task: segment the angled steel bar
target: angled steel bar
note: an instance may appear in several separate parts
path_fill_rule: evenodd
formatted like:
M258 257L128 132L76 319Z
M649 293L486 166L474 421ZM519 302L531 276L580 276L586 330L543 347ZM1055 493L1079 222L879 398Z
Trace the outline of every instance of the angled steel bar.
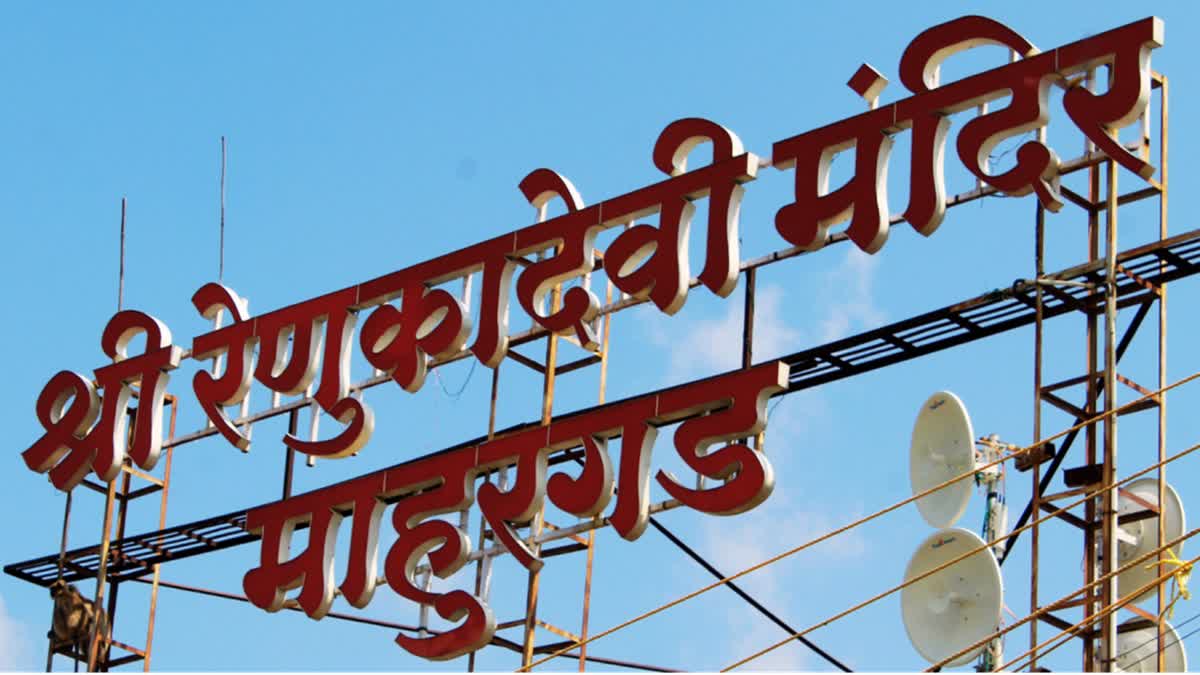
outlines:
M663 525L655 517L650 517L649 523L673 544L701 566L717 579L723 579L728 576L720 571ZM743 590L736 582L730 581L725 585L732 591L774 624L781 628L789 634L795 634L799 632ZM812 642L804 636L798 636L796 639L842 672L853 672L850 668Z
M1036 293L1034 282L1019 282L1010 288L995 290L972 299L782 358L791 368L788 392L806 389L1032 324L1036 313L1013 299ZM154 565L247 543L259 539L243 529L247 508L189 523L120 539L110 546L123 555L111 559L108 574L116 580L145 574L145 565ZM1117 256L1122 263L1147 260L1162 261L1162 270L1147 272L1144 277L1159 285L1200 272L1200 230L1196 230L1132 249ZM4 566L4 573L46 587L57 577L60 555L56 553ZM70 582L94 577L98 567L100 547L92 546L67 551L64 578ZM1131 280L1116 287L1120 302L1126 306L1155 299L1153 295ZM1095 264L1074 266L1049 278L1073 280L1086 278L1098 269ZM1066 287L1086 304L1102 304L1102 294L1076 287ZM1074 311L1063 302L1046 301L1046 319ZM947 319L950 314L963 314L981 328L970 331ZM539 425L540 420L495 433L497 439ZM821 361L827 355L848 363L847 368L837 368ZM481 437L433 454L441 454L485 441ZM611 405L620 405L620 401L559 417L563 420ZM1163 251L1171 251L1175 257L1161 255ZM898 346L896 342L907 343L909 348ZM1128 346L1126 338L1119 347Z
M1056 454L1048 463L1045 474L1041 476L1038 488L1038 499L1042 497L1052 481L1078 435L1079 429L1065 436ZM1147 315L1153 303L1152 298L1146 300L1139 308L1119 341L1116 352L1116 360L1118 364ZM1032 514L1035 499L1031 498L1025 507L1012 529L1018 530L1027 523ZM1008 539L1003 555L997 560L1002 566L1020 537L1019 533ZM1100 396L1103 388L1103 379L1097 383L1095 395ZM1084 421L1085 417L1076 416L1073 427ZM1088 407L1086 401L1083 407Z

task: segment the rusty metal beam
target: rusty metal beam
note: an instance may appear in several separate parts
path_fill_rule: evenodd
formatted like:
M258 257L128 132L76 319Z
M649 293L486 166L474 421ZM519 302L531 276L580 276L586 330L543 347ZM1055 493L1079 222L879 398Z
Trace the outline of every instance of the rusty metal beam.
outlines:
M1063 440L1055 457L1050 460L1046 473L1040 477L1037 493L1026 505L1021 515L1011 529L1018 532L1009 537L1003 554L998 561L1002 566L1020 538L1020 531L1032 515L1035 502L1045 493L1081 430L1077 429L1068 434ZM1137 333L1154 302L1154 298L1146 298L1127 327L1117 347L1117 362L1119 363L1133 338ZM1088 375L1080 377L1043 388L1043 391L1069 385L1065 383L1077 384L1088 380ZM1103 388L1103 380L1099 379L1092 397L1098 397ZM1072 426L1082 423L1086 418L1077 417ZM1175 269L1183 269L1176 265Z
M329 612L324 618L339 620L414 633L420 631L419 627L388 621L338 612ZM242 595L161 580L156 583L162 587L211 597L249 603L249 600ZM586 656L587 661L653 672L682 672L677 670L628 661L592 656ZM519 644L495 635L490 644L520 653L521 648ZM129 580L149 585L153 581L140 577L136 577ZM284 609L291 611L304 611L297 606L285 603ZM558 657L575 660L579 658L578 654L566 653ZM555 650L547 650L548 645L534 649L539 653L549 653ZM437 631L426 629L427 634L438 635ZM523 625L523 619L516 625Z
M726 575L715 567L658 521L659 520L652 516L648 519L650 524L673 544L717 579L726 579ZM728 581L725 586L774 624L789 634L796 635L800 632L768 609L742 589L735 581ZM796 639L836 668L843 672L853 672L850 668L801 634Z
M1037 284L1029 282L1006 289L999 289L950 306L781 358L791 368L788 392L814 387L1034 323L1036 312L1013 299L1035 293ZM144 567L131 561L154 565L255 541L259 538L244 531L245 509L112 542L113 549L123 554L125 562L113 560L109 572L116 579L144 574ZM1200 272L1200 229L1120 253L1117 259L1131 268L1140 270L1146 260L1162 268L1138 273L1158 285ZM4 573L46 587L56 579L60 556L56 553L4 566ZM1155 298L1131 280L1116 289L1125 304L1142 303L1116 351L1122 354ZM94 577L99 546L91 546L67 551L65 566L73 570L63 577L70 582ZM1095 263L1076 266L1049 277L1061 279L1079 279L1095 272ZM1075 434L1068 436L1042 479L1048 485ZM1073 311L1063 302L1046 301L1046 319ZM962 314L981 328L971 331L947 319L950 314ZM495 433L494 437L503 437L540 424L540 420ZM848 365L841 369L820 360L833 357ZM1078 287L1067 287L1080 298L1091 292ZM464 447L486 441L480 437L454 447ZM564 419L598 409L594 408L559 417ZM897 342L911 344L912 348L897 347ZM1018 538L1010 538L1008 551ZM1173 257L1161 255L1170 251Z

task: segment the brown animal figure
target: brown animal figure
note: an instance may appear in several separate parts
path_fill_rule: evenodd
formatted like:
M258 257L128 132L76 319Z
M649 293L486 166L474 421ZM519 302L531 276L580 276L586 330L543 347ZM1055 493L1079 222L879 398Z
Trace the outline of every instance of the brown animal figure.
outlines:
M54 601L54 606L51 630L47 633L54 649L69 645L74 648L75 653L90 659L90 643L94 626L99 639L97 646L104 654L109 641L107 615L103 608L97 609L92 601L84 597L74 585L58 579L49 588L50 594Z

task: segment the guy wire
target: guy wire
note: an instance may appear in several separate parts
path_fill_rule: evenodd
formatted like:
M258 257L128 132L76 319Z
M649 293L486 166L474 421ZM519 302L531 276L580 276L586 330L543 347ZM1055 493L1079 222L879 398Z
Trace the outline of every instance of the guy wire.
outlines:
M1155 469L1159 465L1154 465L1110 485L1101 485L1083 497L1011 532L981 546L977 546L962 554L875 596L816 624L803 631L797 635L801 635L834 622L864 607L907 587L982 551L986 551L996 544L1020 532L1094 498L1104 491L1128 482ZM957 652L934 666L939 666L1028 621L1031 616L991 635L987 638ZM727 671L756 659L786 644L797 636L793 635L788 641L776 643L723 669ZM1200 448L1200 444L1195 444L1164 463L1180 458ZM1180 541L1200 532L1198 528L1176 541ZM1065 597L1069 599L1094 583L1073 592ZM1140 562L1141 558L1156 554L1157 550L1140 557L1134 562Z
M1158 640L1157 636L1152 638L1132 647L1121 653L1118 657L1130 654L1138 649ZM1197 613L1181 623L1173 625L1176 630L1200 617L1200 613ZM1180 638L1180 642L1196 631L1193 631ZM1141 663L1140 659L1137 663Z
M1132 604L1135 599L1147 591L1164 582L1175 574L1175 570L1168 570L1153 580L1141 586L1134 591L1122 597L1115 603L1102 609L1097 613L1065 629L1038 645L1000 666L997 671L1008 669L1015 663L1036 651L1040 657L1053 651L1069 641L1084 625L1095 622L1106 617L1127 605ZM1163 547L1139 556L1139 560L1150 555L1154 555L1174 544L1187 539L1200 532L1200 528L1193 530L1169 544ZM1043 649L1049 643L1060 638L1066 638L1052 647ZM1188 561L1188 565L1200 561L1200 555ZM1134 562L1119 567L1115 572L1123 571ZM1028 660L1019 667L1028 665ZM1103 578L1112 577L1111 573Z
M519 668L517 672L525 672L571 649L590 643L664 611L718 587L776 562L902 507L956 482L971 477L978 471L990 468L1068 434L1119 413L1154 397L1190 382L1200 377L1200 370L1166 386L1122 405L1098 414L1089 419L1027 446L1020 448L987 464L972 469L921 492L884 508L791 549L783 552L733 575L724 578L636 616L611 628L597 633L581 641L574 641L559 650Z
M1196 628L1172 642L1164 645L1164 647L1169 647L1183 642L1190 637L1200 631L1200 628ZM1157 636L1141 644L1129 649L1118 655L1118 659L1152 642L1157 642ZM1158 652L1153 652L1133 663L1129 666L1136 666L1152 656L1156 656ZM1175 626L1176 629L1196 618L1200 617L1199 613L1187 621Z

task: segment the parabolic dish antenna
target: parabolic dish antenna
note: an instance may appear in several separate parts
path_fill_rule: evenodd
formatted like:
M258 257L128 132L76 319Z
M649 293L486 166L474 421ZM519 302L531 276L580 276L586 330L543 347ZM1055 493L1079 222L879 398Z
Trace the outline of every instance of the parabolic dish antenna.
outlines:
M1157 630L1151 626L1145 628L1119 633L1117 640L1117 665L1123 672L1158 672L1157 653L1158 647ZM1163 637L1164 660L1165 672L1187 672L1186 652L1178 634L1174 627L1167 622Z
M918 652L931 663L935 663L984 638L996 631L1001 619L1003 588L999 566L981 538L972 532L961 528L951 528L938 531L922 542L912 557L905 572L906 581L977 548L977 552L901 590L901 605L904 624L911 643ZM963 665L973 660L986 644L946 663L950 666Z
M970 419L961 400L951 392L943 391L934 394L922 405L913 429L910 447L910 478L913 494L918 494L961 474L969 472L975 467L974 435ZM954 525L965 512L973 489L971 476L966 477L917 500L916 504L923 518L934 528L945 528Z
M1158 548L1158 522L1156 516L1151 515L1145 518L1119 525L1125 536L1118 542L1118 566L1123 566L1136 558ZM1134 565L1118 575L1118 592L1122 597L1151 582L1172 568L1166 565L1156 566L1157 557L1153 556L1139 564ZM1185 530L1186 522L1182 503L1177 493L1170 485L1165 485L1163 516L1164 522L1164 541L1170 541L1181 536ZM1158 479L1146 477L1135 481L1126 486L1123 491L1134 495L1142 501L1154 505L1158 504ZM1120 516L1146 510L1145 506L1121 494L1118 509ZM1154 587L1139 596L1135 601L1142 601L1154 596ZM1182 541L1169 549L1179 557L1182 553Z

